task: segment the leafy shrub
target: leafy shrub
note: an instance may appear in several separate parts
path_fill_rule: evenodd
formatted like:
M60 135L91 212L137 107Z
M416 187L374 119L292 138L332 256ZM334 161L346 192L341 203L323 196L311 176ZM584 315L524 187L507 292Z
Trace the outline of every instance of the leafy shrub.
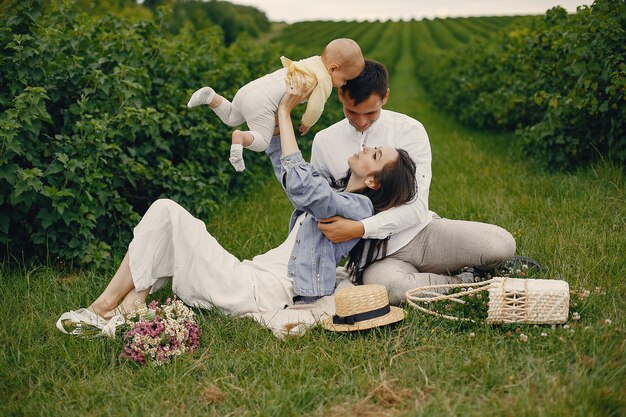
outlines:
M242 32L254 37L270 30L270 23L266 15L261 11L254 7L234 4L224 1L179 0L172 2L172 16L168 23L171 30L176 33L182 28L183 22L190 22L194 30L200 30L215 24L222 28L226 44L233 43Z
M428 60L421 68L421 75L426 78L433 94L440 103L457 115L460 120L476 126L504 129L516 129L523 142L526 151L548 167L569 168L586 164L604 156L623 164L626 160L626 147L624 94L626 90L626 35L626 6L622 0L598 0L590 7L580 7L576 14L569 15L560 7L549 10L543 19L528 19L526 23L504 33L497 38L475 41L471 46Z
M270 29L270 23L266 15L260 10L251 6L238 5L225 1L177 0L145 0L140 3L136 0L71 0L75 8L92 16L101 16L112 13L132 21L152 19L159 7L169 11L161 23L171 32L176 34L180 32L185 25L190 25L195 30L202 30L216 25L221 27L225 42L229 45L237 39L239 35L244 34L252 37L256 37Z
M130 20L152 19L153 13L150 8L146 7L146 1L140 4L134 0L71 0L75 8L90 15L102 16L111 13L118 15ZM59 0L53 0L52 3L54 9L54 2Z
M220 29L216 27L198 31L185 27L175 37L162 28L167 16L159 15L152 21L128 22L112 15L96 19L77 14L71 7L61 6L44 13L44 0L6 2L0 14L0 159L0 241L3 253L22 253L66 261L98 264L109 257L112 250L123 251L130 239L132 229L151 202L160 197L173 198L201 218L207 218L218 203L232 193L241 193L268 177L269 166L262 154L246 153L247 169L243 174L236 174L227 160L231 129L223 124L207 109L187 109L186 104L192 92L203 85L210 85L230 98L239 86L277 67L280 53L272 47L242 39L225 48Z

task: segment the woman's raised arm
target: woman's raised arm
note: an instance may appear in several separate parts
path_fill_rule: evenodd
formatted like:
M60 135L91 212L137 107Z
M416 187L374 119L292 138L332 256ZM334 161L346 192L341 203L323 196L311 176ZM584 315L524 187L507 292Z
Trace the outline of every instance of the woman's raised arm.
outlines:
M308 97L316 86L318 81L314 82L309 89L306 89L303 75L298 74L294 74L294 76L286 80L286 91L278 107L277 115L280 131L282 155L287 155L293 153L298 152L299 148L296 140L290 114L294 107Z

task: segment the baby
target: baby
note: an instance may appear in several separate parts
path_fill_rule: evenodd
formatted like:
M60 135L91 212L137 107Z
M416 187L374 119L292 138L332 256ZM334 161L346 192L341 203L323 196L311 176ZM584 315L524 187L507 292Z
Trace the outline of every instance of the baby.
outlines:
M364 60L359 45L351 39L335 39L328 44L320 56L315 56L295 62L281 56L283 68L252 81L239 89L235 95L232 103L218 94L210 87L204 87L194 92L188 103L189 108L201 105L208 105L224 123L230 126L237 126L246 121L250 131L235 130L232 134L232 142L229 160L236 171L243 171L245 167L242 153L244 147L253 151L262 152L268 147L276 125L276 114L279 103L286 90L284 78L290 79L295 72L303 75L308 89L317 81L317 85L309 97L306 110L301 119L300 132L303 136L317 122L333 87L341 87L349 80L357 77L364 67Z

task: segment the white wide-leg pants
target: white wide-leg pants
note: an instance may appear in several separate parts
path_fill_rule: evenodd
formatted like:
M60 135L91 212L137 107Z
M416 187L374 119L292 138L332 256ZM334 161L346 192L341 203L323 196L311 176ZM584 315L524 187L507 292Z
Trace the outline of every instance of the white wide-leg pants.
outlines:
M210 309L216 307L231 315L279 310L293 303L293 282L284 274L274 272L253 261L240 261L226 250L207 232L205 224L172 200L161 199L154 202L134 230L134 237L129 246L130 269L136 290L140 291L150 288L152 293L164 286L172 276L172 287L175 294L186 303L192 306Z

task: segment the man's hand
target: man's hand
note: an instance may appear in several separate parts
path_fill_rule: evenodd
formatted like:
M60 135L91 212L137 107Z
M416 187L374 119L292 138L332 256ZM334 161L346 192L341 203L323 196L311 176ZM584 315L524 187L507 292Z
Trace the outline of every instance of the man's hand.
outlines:
M339 216L335 216L327 219L320 219L318 222L318 228L332 243L339 243L362 237L365 231L363 224L359 221L350 220Z
M299 127L299 131L301 135L305 135L310 129L310 127L307 127L305 126L301 123Z

